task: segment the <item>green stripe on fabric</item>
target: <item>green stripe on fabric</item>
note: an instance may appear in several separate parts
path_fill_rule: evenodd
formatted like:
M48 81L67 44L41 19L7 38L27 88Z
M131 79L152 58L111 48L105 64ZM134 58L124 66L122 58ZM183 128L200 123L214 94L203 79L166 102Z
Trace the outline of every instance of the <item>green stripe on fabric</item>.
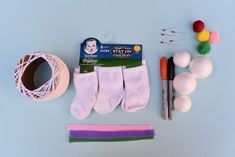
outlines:
M130 141L145 140L153 139L155 137L144 137L140 138L121 138L105 139L69 139L70 144L71 143L78 142L121 142Z

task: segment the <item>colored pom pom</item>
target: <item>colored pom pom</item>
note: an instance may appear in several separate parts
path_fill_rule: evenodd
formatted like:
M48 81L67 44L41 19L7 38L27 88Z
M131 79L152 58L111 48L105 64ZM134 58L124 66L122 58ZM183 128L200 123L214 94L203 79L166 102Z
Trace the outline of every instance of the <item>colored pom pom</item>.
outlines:
M207 41L203 41L205 42L201 42L198 46L197 48L198 52L202 55L205 55L209 53L211 49L210 43Z
M192 105L191 99L187 96L179 96L175 98L174 103L174 109L179 112L188 112L190 109Z
M204 29L205 25L203 21L199 20L195 21L193 24L193 28L194 32L198 33L199 32L200 32Z
M208 41L210 37L210 32L206 30L204 30L200 32L197 34L197 40L200 42L204 41Z
M215 44L219 41L220 37L220 34L216 32L210 32L210 36L209 39L210 43Z
M213 67L212 63L210 59L204 56L199 56L201 57L197 57L193 59L190 63L189 68L192 74L197 78L204 78L208 77L212 73Z
M190 53L187 51L179 51L181 52L176 52L173 59L175 65L180 68L184 68L188 66L191 59Z

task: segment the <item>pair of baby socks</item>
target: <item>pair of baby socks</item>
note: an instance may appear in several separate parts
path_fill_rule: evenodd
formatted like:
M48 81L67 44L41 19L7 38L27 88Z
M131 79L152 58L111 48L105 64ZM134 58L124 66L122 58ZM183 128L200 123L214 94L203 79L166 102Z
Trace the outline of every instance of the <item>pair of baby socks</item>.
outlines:
M104 114L112 112L120 103L124 111L130 112L134 112L144 108L147 105L150 93L150 89L149 84L147 68L145 60L142 65L137 67L129 68L124 68L120 66L116 67L95 67L95 72L85 73L80 73L78 68L74 71L74 81L76 92L71 108L71 113L75 118L79 119L83 119L89 116L89 115L93 107L98 114Z

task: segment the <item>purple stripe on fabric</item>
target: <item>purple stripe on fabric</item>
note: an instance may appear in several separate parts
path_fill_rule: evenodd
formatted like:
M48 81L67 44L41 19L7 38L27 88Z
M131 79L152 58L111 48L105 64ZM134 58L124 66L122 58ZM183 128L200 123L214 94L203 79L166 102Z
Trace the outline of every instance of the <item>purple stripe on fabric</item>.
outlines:
M70 131L70 133L69 138L73 138L73 139L77 138L82 139L101 139L118 138L130 138L143 137L147 137L154 136L154 130L143 130L139 131L139 130L137 131Z

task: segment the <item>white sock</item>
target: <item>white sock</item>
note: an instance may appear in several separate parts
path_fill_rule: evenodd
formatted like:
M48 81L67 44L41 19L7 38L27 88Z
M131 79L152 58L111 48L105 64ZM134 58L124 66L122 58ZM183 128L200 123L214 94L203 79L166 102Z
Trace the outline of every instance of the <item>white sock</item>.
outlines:
M96 67L98 75L99 88L98 93L97 101L94 107L95 111L100 114L104 114L112 112L119 104L122 101L123 97L124 90L123 87L123 82L122 67L120 66L118 67Z
M89 116L90 113L92 109L95 104L97 96L98 85L97 74L96 72L85 73L81 73L80 74L79 69L75 69L74 76L74 83L76 91L76 94L74 98L71 106L70 111L73 117L79 119L83 119Z
M124 95L124 99L125 101L122 106L122 109L128 112L135 112L141 109L145 108L148 103L149 98L150 94L150 90L149 83L147 67L145 61L143 61L143 65L137 67L129 68L124 68L123 71L124 82L125 86Z

